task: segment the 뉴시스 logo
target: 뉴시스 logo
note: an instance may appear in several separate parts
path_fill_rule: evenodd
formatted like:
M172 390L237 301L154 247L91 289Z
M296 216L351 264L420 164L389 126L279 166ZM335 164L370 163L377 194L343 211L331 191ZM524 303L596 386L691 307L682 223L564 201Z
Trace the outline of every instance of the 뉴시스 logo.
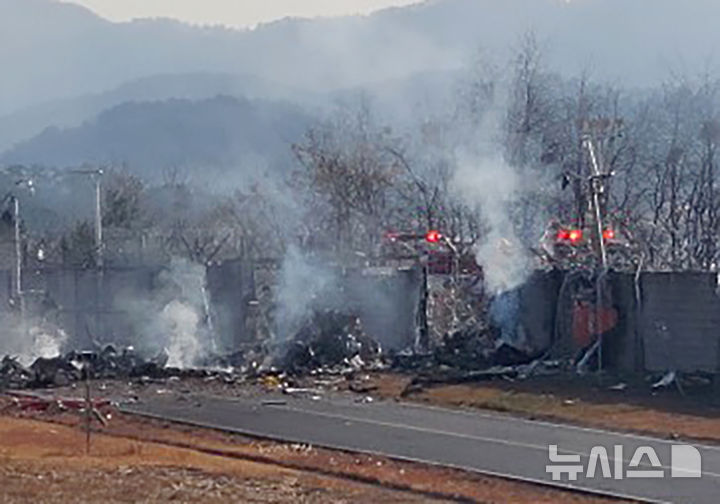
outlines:
M599 477L620 480L627 478L663 478L667 476L665 468L661 463L656 451L651 446L641 446L635 450L625 471L622 445L615 445L612 462L605 447L597 446L591 449L588 459L587 468L583 467L580 454L558 454L558 445L549 445L549 459L551 464L546 466L546 472L551 473L553 481L560 481L565 474L570 481L577 481L578 475L584 473L587 478ZM702 464L700 452L692 445L671 445L670 478L700 478L702 474ZM645 466L641 468L642 461L646 461Z

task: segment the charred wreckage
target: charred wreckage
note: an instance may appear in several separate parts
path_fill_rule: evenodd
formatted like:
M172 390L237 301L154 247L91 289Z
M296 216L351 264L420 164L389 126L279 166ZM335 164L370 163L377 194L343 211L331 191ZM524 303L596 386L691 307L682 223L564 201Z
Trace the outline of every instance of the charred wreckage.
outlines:
M569 224L553 219L534 253L539 264L521 285L497 292L488 291L484 272L475 259L472 244L463 244L434 229L422 235L393 232L386 235L387 258L381 266L353 268L332 267L333 285L316 292L308 288L306 305L289 320L282 312L277 291L284 271L276 262L248 263L241 259L208 265L194 293L180 292L185 301L193 297L194 322L187 332L172 321L169 329L181 333L173 348L140 346L129 334L136 329L120 322L127 308L119 309L116 293L131 284L152 291L164 270L115 269L106 265L86 272L38 271L27 280L39 281L40 301L26 285L21 290L19 270L7 273L7 284L14 287L5 300L20 307L20 315L27 318L33 309L45 321L53 310L58 325L71 336L67 352L40 353L31 363L8 354L0 362L0 389L62 386L79 380L89 372L94 378L153 379L174 377L220 375L228 381L278 374L292 375L325 374L351 375L359 371L391 369L415 373L427 381L484 379L498 377L513 379L566 371L577 373L607 369L623 372L717 371L717 364L680 363L651 353L653 348L665 348L665 354L672 354L668 325L652 327L642 321L643 296L652 291L653 278L641 275L642 261L628 229L606 217L604 184L611 174L602 172L592 124L583 140L590 166L588 177L570 174L564 183L580 185L586 206L578 210L579 218ZM184 305L164 302L157 307L161 315ZM177 359L178 349L189 358Z

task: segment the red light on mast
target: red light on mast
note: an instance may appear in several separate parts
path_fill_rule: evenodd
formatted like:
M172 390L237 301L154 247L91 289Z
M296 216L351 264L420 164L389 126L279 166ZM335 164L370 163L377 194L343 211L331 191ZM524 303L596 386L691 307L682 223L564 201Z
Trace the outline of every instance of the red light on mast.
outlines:
M606 240L611 240L615 238L615 233L613 229L606 229L603 233L603 238Z
M568 237L570 241L574 243L579 241L583 238L583 234L582 230L576 229L569 231L569 233Z
M427 242L432 243L438 243L440 240L442 236L440 232L436 230L431 230L426 233L425 238Z

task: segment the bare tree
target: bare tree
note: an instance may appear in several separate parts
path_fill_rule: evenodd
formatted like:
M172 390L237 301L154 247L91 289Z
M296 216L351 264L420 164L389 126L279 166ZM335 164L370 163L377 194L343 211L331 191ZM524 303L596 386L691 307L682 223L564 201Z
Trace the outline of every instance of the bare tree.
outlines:
M326 247L344 255L352 251L372 252L379 242L384 228L393 210L390 203L390 191L403 169L395 148L396 140L389 129L377 127L367 104L363 101L357 110L343 110L325 124L309 130L303 142L294 145L293 150L303 169L295 174L294 187L299 191L305 190L314 236L325 241Z
M112 172L106 179L103 206L103 225L107 227L115 227L125 229L137 229L143 224L141 220L142 214L142 200L144 187L142 181L137 177L128 173L120 172Z

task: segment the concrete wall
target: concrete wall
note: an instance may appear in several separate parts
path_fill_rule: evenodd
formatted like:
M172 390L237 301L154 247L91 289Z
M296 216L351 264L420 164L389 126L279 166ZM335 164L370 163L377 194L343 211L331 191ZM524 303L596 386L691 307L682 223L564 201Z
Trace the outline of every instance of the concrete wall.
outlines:
M623 373L660 372L668 370L715 373L720 370L720 304L717 275L709 273L679 272L647 272L640 275L636 282L635 275L611 272L605 285L609 290L604 296L603 305L617 313L617 320L612 329L603 334L603 369ZM582 349L580 344L573 340L571 327L574 307L583 296L574 289L571 274L565 273L570 280L561 290L557 306L558 319L552 353L554 357L569 358Z
M399 350L410 347L414 344L418 328L418 311L420 304L422 281L422 271L418 268L374 268L349 271L343 278L342 286L344 301L359 317L366 332L382 344L384 349Z
M211 305L211 316L213 328L217 333L222 350L231 351L242 343L252 342L255 338L255 331L247 325L249 304L255 299L255 285L252 265L242 260L238 259L211 265L207 271L207 282Z
M603 336L603 368L617 372L676 371L717 373L720 369L720 300L717 275L708 273L649 273L642 273L637 283L632 274L610 273L606 286L610 287L604 302L617 313L617 322ZM126 342L133 334L133 320L121 309L123 296L151 295L162 268L158 267L108 268L101 277L95 270L60 268L26 270L24 280L28 309L42 314L67 332L78 346L89 346L91 337L100 342ZM338 307L348 308L358 314L366 331L389 349L401 349L414 345L420 325L419 310L422 301L423 277L420 269L377 268L344 271L336 298ZM520 325L526 338L539 353L550 347L552 357L572 358L580 348L572 338L572 319L576 293L563 284L563 272L535 272L520 292ZM255 339L259 331L248 322L250 308L261 293L256 292L255 269L241 261L230 261L208 268L208 286L215 328L226 351ZM0 269L0 309L8 307L12 285L10 271Z
M546 272L536 271L520 289L520 328L524 333L523 337L534 353L539 354L552 345L555 337L558 296L562 280L562 274L557 271Z
M671 370L691 372L698 371L717 373L719 365L720 319L720 299L717 294L718 284L717 275L708 273L649 273L641 276L640 282L641 296L638 329L643 340L645 367L648 371L660 371Z
M52 268L36 271L26 276L25 287L29 292L26 298L35 300L34 304L53 322L67 332L75 345L86 346L91 345L91 338L101 343L110 342L122 344L131 342L134 330L134 321L122 308L125 297L138 297L151 294L161 267L135 267L133 268L108 268L101 274L94 270L65 268Z
M603 336L603 367L615 372L626 373L632 373L644 369L644 358L642 350L642 337L638 329L638 315L637 294L634 275L630 274L612 272L609 276L610 298L613 308L618 315L617 323L612 330Z

